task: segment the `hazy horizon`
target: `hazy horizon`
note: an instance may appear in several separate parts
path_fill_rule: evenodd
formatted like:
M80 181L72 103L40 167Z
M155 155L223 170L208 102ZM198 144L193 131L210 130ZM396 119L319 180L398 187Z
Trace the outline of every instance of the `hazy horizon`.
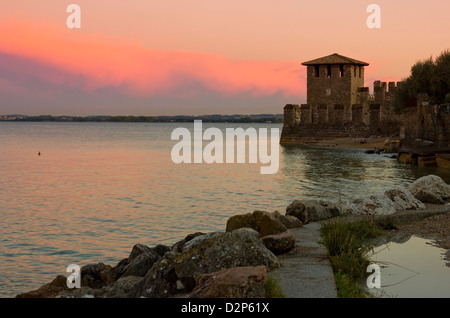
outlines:
M400 81L409 75L411 66L419 60L435 57L448 48L450 23L446 16L450 8L450 2L442 0L422 1L395 1L379 0L381 28L368 29L367 20L371 13L366 10L372 1L354 1L350 0L311 2L287 0L281 3L270 0L225 1L181 0L174 4L169 2L134 0L128 2L99 0L95 1L79 0L81 29L70 29L65 25L70 14L66 10L69 3L56 0L4 2L0 16L0 96L0 113L53 114L57 115L86 116L93 113L114 115L131 114L136 116L152 114L162 115L219 113L223 114L246 113L281 113L285 104L301 104L306 102L306 69L301 62L336 53L369 63L365 72L365 85L371 89L374 81Z

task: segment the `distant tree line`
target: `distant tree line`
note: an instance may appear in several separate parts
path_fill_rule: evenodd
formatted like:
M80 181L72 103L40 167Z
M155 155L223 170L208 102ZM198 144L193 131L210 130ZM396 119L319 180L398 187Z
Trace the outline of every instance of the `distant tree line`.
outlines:
M448 49L444 51L434 60L431 58L415 63L411 68L411 73L409 77L405 79L401 85L397 88L393 102L394 109L398 112L416 99L417 94L424 93L428 94L428 99L431 103L435 104L450 103L450 52Z

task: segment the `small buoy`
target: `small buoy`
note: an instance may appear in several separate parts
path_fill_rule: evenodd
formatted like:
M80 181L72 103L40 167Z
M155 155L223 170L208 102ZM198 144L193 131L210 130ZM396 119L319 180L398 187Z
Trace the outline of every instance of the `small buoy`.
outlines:
M41 154L39 150L38 155L39 157Z

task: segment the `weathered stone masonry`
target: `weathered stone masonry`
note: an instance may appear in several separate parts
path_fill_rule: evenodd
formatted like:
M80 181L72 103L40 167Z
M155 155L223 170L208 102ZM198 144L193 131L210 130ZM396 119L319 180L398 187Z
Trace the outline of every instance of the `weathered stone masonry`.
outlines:
M398 135L402 119L392 111L391 101L397 87L401 83L375 81L373 89L374 94L370 96L368 87L364 87L364 68L368 63L349 58L335 53L325 57L302 63L302 65L307 66L307 104L296 105L288 103L284 108L284 125L280 143L289 143L302 142L325 138L349 137L394 136Z

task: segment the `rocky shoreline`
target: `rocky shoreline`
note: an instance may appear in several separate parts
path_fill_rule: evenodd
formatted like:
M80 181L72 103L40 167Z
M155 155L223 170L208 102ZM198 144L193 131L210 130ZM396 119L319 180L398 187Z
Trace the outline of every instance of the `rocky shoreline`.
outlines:
M160 245L152 247L137 243L132 249L129 255L114 266L99 263L84 265L80 270L81 288L70 289L67 285L67 276L59 275L51 282L35 290L18 295L15 298L159 298L267 298L266 285L270 272L280 267L279 259L294 248L296 239L293 230L311 222L319 222L333 218L345 218L370 216L379 217L400 217L406 211L414 211L425 216L430 204L434 205L439 213L450 211L450 186L437 176L430 175L419 179L406 188L391 189L382 194L376 194L363 198L357 198L351 202L337 203L307 200L303 201L295 200L287 207L285 213L259 211L230 217L227 222L225 232L197 233L190 234L172 246ZM445 218L447 226L440 229L448 243L448 227L449 213ZM420 228L411 228L412 233L417 230ZM443 220L438 217L438 223Z

